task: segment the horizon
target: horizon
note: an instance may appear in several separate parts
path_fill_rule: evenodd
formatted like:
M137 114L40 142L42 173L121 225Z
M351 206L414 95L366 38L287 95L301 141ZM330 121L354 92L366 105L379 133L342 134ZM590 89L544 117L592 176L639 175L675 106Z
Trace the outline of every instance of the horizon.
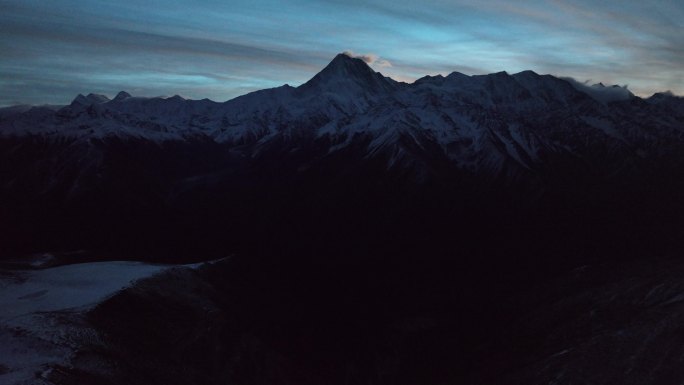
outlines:
M152 97L178 94L191 99L229 100L253 91L288 84L301 85L326 64L337 52L349 51L386 76L409 83L425 75L447 75L453 72L475 75L499 72L517 73L525 70L575 79L580 82L626 85L634 94L645 98L659 91L684 95L684 46L677 34L684 26L684 5L661 1L644 5L635 1L594 4L588 1L530 0L513 5L499 0L474 3L462 0L446 3L436 0L417 5L404 1L390 3L382 0L348 2L296 0L286 6L270 0L227 4L213 0L202 4L181 0L169 2L152 1L141 4L127 0L113 4L98 0L83 3L70 0L49 2L8 0L1 4L0 20L4 27L0 42L4 54L0 59L0 106L67 103L80 93L114 94L122 89L136 96Z
M481 74L465 74L458 71L454 71L450 73L444 74L427 75L408 81L399 80L385 74L373 67L373 62L365 55L355 53L349 50L345 50L334 55L329 63L324 66L318 71L302 82L297 84L284 83L275 87L271 87L249 91L226 100L216 100L206 97L193 97L177 93L170 95L142 95L134 94L124 89L116 91L107 91L103 92L91 91L80 92L69 99L61 103L43 103L31 104L27 103L11 104L6 105L0 104L0 108L24 106L38 107L43 106L63 107L69 105L77 98L81 96L98 95L104 96L111 100L115 98L120 92L128 93L131 97L148 99L157 98L167 99L178 96L186 100L207 100L217 103L224 103L248 94L254 92L266 89L275 88L286 86L299 87L314 77L319 73L338 56L343 55L363 61L370 69L396 81L411 84L424 77L433 76L448 76L454 73L459 73L470 77L475 76L485 76L498 73L496 72ZM621 86L618 84L605 84L602 82L597 82L592 84L589 80L582 82L571 77L561 76L550 74L542 74L536 73L541 76L546 75L550 75L569 82L576 88L585 93L592 94L596 86L600 85L608 89L616 87L631 91L627 86ZM682 96L672 93L670 89L662 91L657 91L653 94L645 96L634 94L634 96L644 99L646 99L656 94L668 94L678 97ZM530 70L524 70L513 73L505 70L497 72L504 72L509 75L513 75L528 71L537 72Z

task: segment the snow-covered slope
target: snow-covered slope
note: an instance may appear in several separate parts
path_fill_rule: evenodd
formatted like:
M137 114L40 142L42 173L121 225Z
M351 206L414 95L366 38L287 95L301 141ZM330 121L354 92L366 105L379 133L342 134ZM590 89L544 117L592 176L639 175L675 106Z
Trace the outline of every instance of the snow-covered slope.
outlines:
M363 137L369 156L381 155L387 158L388 166L396 166L398 159L411 159L407 164L416 164L416 152L427 147L441 149L443 155L460 167L483 168L501 174L505 170L534 168L534 163L550 151L585 155L589 147L597 145L619 152L648 153L650 147L682 130L682 110L674 98L653 97L646 103L634 103L627 109L625 105L639 99L630 94L628 100L596 98L596 92L620 87L580 86L566 80L527 71L512 75L502 72L488 75L468 76L458 73L447 76L425 77L412 84L399 83L374 71L361 60L340 54L318 74L298 88L287 86L254 92L223 103L206 100L186 100L179 96L167 98L138 98L122 92L112 99L102 95L78 95L70 105L59 110L15 108L12 114L0 114L0 137L36 135L84 140L116 137L148 140L157 142L201 139L234 145L249 145L247 156L259 153L270 142L286 139L294 149L302 145L291 140L326 139L331 153L343 149ZM409 146L405 142L405 138L415 143Z
M0 294L0 322L7 324L21 323L22 318L38 313L71 310L77 310L97 303L108 296L116 292L134 280L147 277L169 267L161 265L152 265L134 262L100 262L69 265L40 270L14 272L1 278L2 290Z
M53 365L66 365L70 356L86 340L98 338L96 333L82 323L79 317L84 312L140 279L149 277L170 268L166 265L153 265L135 262L97 262L61 266L39 270L0 270L0 369L0 382L7 385L35 383L43 383L41 379L46 377Z

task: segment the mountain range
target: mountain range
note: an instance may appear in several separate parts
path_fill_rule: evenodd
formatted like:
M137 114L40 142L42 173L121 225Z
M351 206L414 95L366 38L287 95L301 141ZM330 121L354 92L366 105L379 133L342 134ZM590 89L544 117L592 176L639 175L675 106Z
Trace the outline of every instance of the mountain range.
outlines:
M371 384L507 384L554 383L635 384L681 382L682 253L684 241L684 99L666 92L641 99L622 86L591 85L530 71L513 74L426 76L408 85L373 71L363 60L340 54L305 84L257 91L222 103L173 97L143 98L121 92L112 99L101 94L78 95L69 106L17 106L0 109L0 286L5 287L0 300L13 309L0 315L0 379L50 384ZM139 262L184 263L213 260L206 263L172 267ZM132 276L144 278L122 290Z
M299 87L284 86L251 93L222 103L180 98L141 98L122 91L112 99L100 94L78 95L69 106L13 107L0 110L0 192L5 254L49 249L116 248L128 243L147 254L163 244L182 243L184 252L208 248L218 255L234 250L280 243L301 245L308 232L334 243L363 239L358 249L383 248L398 222L409 240L433 226L439 232L471 233L475 222L490 227L507 221L515 232L531 224L559 235L594 217L605 219L607 236L628 211L632 222L657 221L681 208L675 193L682 191L684 99L664 92L643 100L621 87L588 86L569 80L527 71L515 74L426 76L410 84L397 82L374 71L363 61L340 53L319 73ZM592 234L582 234L576 241L586 240ZM372 232L383 235L374 241Z

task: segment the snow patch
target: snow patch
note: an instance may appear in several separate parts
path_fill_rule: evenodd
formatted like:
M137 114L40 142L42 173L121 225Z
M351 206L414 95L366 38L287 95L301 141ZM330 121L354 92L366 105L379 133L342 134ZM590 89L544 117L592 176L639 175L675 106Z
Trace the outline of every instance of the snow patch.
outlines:
M115 261L75 264L39 270L0 270L0 367L5 369L0 375L0 383L9 384L47 383L45 379L54 365L67 365L70 357L78 347L78 340L85 338L97 338L97 333L79 322L79 316L85 311L129 286L135 281L152 276L172 267L168 265L154 265L136 262ZM193 268L199 265L188 265Z
M17 272L23 280L7 282L0 294L0 323L11 323L13 319L33 313L57 311L78 308L95 304L129 285L132 281L153 275L167 268L167 266L146 264L135 262L98 262L61 266L43 270Z

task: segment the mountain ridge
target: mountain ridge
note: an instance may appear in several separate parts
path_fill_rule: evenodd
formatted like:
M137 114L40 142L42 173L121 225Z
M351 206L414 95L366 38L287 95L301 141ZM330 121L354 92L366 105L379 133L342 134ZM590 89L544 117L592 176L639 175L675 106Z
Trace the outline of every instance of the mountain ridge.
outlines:
M296 88L301 87L327 72L326 70L334 71L336 69L344 68L344 65L339 66L335 63L356 63L355 68L361 72L370 72L382 75L378 72L376 72L365 62L360 58L353 57L346 53L338 53L321 71L305 82ZM423 79L433 77L438 78L461 77L478 77L505 74L511 76L530 74L538 76L555 77L552 75L542 75L530 70L524 70L512 75L505 71L487 74L466 75L457 71L453 71L445 76L441 75L442 74L433 76L427 75L421 78L417 79L412 83L399 82L389 77L383 76L382 77L389 80L394 83L399 84L410 85ZM677 98L681 98L681 96L674 95L671 91L660 91L648 97L640 97L632 94L633 97L639 98L645 100L660 94ZM111 99L105 95L92 93L87 96L90 98L96 97L101 99L96 101L92 100L94 102L105 102ZM603 88L625 88L625 86L613 85L607 86L600 82L588 87ZM132 96L125 91L121 91L113 99L122 99ZM248 94L244 94L228 100L224 102L215 102L218 103L225 103ZM155 98L165 99L165 97L145 97L146 99ZM573 79L565 77L556 77L559 79ZM15 106L0 107L0 109L9 108ZM253 92L260 92L268 89L252 91ZM106 100L102 100L103 96Z
M306 84L256 91L220 104L206 99L136 97L122 91L114 97L81 93L69 106L19 107L0 111L0 284L7 293L0 300L30 312L19 318L1 317L0 380L25 375L26 381L60 384L234 384L463 383L519 384L593 381L597 384L672 383L681 376L684 263L684 99L664 92L645 99L627 95L622 88L602 87L621 96L614 100L586 93L592 87L529 71L512 74L427 76L411 84L397 83L372 70L360 59L339 56ZM53 301L81 291L92 304ZM147 276L157 270L165 271L121 289L117 281ZM212 261L184 267L167 264ZM152 265L112 261L153 261Z
M0 115L0 141L4 179L0 188L7 229L13 227L11 218L42 218L41 209L59 224L62 213L77 212L75 226L88 217L100 206L131 208L109 214L127 235L124 217L140 210L149 214L149 226L159 226L157 217L179 216L178 222L200 221L200 212L215 218L202 202L218 207L216 211L267 227L268 210L284 211L280 205L305 206L313 217L323 221L308 200L327 206L320 197L349 200L349 213L356 210L351 202L385 194L398 195L387 204L393 207L422 194L428 207L440 201L454 211L466 210L463 219L477 216L477 211L449 198L449 194L475 203L489 196L492 217L500 210L516 216L527 207L569 201L581 208L580 198L601 205L612 194L618 194L624 206L633 201L648 202L657 194L676 196L679 186L667 178L684 173L684 108L681 99L664 93L646 100L637 97L607 102L593 98L566 80L529 71L471 76L455 73L445 76L424 77L412 84L398 83L372 70L363 60L339 54L324 70L299 87L284 86L253 92L222 103L180 98L140 98L121 92L112 99L95 94L81 95L70 105L57 109L22 107ZM250 202L244 209L231 206L222 196ZM27 219L20 219L43 238L48 233ZM267 210L256 197L277 202ZM18 228L12 231L25 240L29 233ZM339 217L347 213L327 207ZM261 219L249 214L250 210L261 213ZM648 186L664 186L661 193ZM31 202L44 202L34 208Z
M613 162L674 151L681 144L679 138L684 111L682 100L666 93L657 94L646 100L631 95L629 99L609 101L594 97L583 88L564 79L527 71L511 75L506 72L469 76L455 72L445 77L424 77L411 84L397 82L373 70L361 59L339 53L324 69L299 87L285 86L257 91L220 103L205 100L191 100L176 96L168 98L138 98L122 91L111 100L105 95L78 95L70 105L56 111L21 108L0 116L0 137L17 137L36 135L82 141L91 139L126 138L159 142L203 139L240 148L245 156L254 157L284 140L294 148L302 146L295 138L304 138L308 146L318 147L328 155L351 146L363 145L368 156L384 156L388 168L402 164L423 169L420 173L431 172L424 159L440 155L457 168L515 179L517 174L538 174L550 152L587 159L594 151L593 146L605 147ZM666 147L661 143L674 138L674 142ZM433 153L425 157L428 146Z

